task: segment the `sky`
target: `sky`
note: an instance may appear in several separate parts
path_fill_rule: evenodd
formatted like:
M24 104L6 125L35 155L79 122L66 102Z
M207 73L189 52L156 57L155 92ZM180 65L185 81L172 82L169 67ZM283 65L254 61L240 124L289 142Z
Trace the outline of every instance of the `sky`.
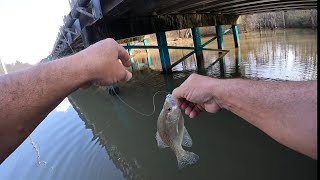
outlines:
M26 63L34 64L38 62L49 55L51 52L59 30L59 27L63 25L63 16L68 14L70 12L69 1L67 0L0 0L0 58L5 64L13 63L17 60Z

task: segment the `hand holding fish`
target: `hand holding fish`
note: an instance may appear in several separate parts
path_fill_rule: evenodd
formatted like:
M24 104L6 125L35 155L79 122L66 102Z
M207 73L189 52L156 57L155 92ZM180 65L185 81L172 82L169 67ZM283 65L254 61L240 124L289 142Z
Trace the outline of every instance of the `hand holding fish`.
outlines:
M278 82L262 81L239 79L219 79L193 74L181 85L173 91L172 96L180 107L185 110L186 114L193 118L200 114L203 111L212 112L216 112L223 108L232 112L263 131L282 144L308 156L317 160L317 81L291 82Z
M172 94L174 98L182 110L185 110L185 114L189 116L190 118L194 118L200 114L201 112L205 111L213 113L217 112L222 109L219 104L219 100L215 98L213 91L214 87L211 86L210 82L214 80L219 80L208 77L195 74L192 74L183 84L174 90Z

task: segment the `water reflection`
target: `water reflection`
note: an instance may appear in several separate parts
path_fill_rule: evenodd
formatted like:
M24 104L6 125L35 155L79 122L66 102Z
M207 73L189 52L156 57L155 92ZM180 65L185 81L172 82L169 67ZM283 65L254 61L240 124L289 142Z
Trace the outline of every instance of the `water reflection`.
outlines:
M199 163L181 171L177 170L175 156L169 151L161 151L157 148L155 140L156 120L166 94L157 96L155 102L157 110L154 116L146 117L136 114L115 97L110 96L101 88L84 91L78 91L71 96L73 105L79 114L84 113L82 120L86 123L86 127L91 129L101 144L105 147L113 162L124 174L127 179L185 179L202 178L233 179L237 177L247 179L282 179L281 177L296 179L305 178L316 179L315 162L277 143L261 132L232 113L225 111L215 114L203 114L198 118L202 121L192 122L186 117L186 126L194 140L192 150L201 156ZM244 36L241 40L241 48L232 49L228 55L216 61L219 56L218 52L204 52L206 75L224 78L238 77L255 79L288 80L300 80L317 79L317 58L312 47L303 42L297 43L297 39L289 40L289 33L279 34L272 32L262 32L258 33L252 33L252 37ZM129 104L140 111L147 112L152 112L151 98L156 91L163 90L170 92L187 78L189 74L196 71L196 56L192 56L173 69L177 72L169 76L164 75L160 76L158 72L144 71L136 73L132 81L120 86L120 96ZM178 59L189 52L175 50L171 55L171 59ZM152 56L153 69L161 69L156 56ZM304 51L311 48L309 54ZM268 168L268 174L263 172Z
M241 41L242 65L243 71L247 77L260 78L266 78L288 80L306 80L317 79L317 50L316 46L317 42L317 36L315 32L310 30L295 30L297 31L289 30L286 31L280 30L271 33L269 31L251 34L253 37L246 35L241 36ZM258 40L254 37L259 36Z
M216 77L226 77L224 78L239 77L257 79L291 80L306 80L317 79L317 36L316 31L305 29L307 30L287 30L265 31L241 34L241 49L234 48L233 39L231 35L224 36L225 42L225 48L231 51L222 59L217 59L220 57L218 52L208 51L203 51L205 61L203 66L206 70L205 74ZM173 71L197 71L196 55L192 55L184 61L173 68ZM155 70L161 70L161 66L159 56L157 50L150 50L152 64L151 68ZM170 50L170 56L172 64L190 52L186 50ZM142 56L137 56L136 61L142 63L146 57ZM217 49L217 45L214 41L206 47ZM207 41L210 37L202 39L203 42Z
M170 151L160 154L156 152L160 151L156 145L155 137L157 116L162 107L166 93L160 94L155 97L156 113L149 117L137 114L120 101L116 96L109 96L105 89L98 88L85 91L78 91L71 96L71 101L74 108L85 123L86 127L92 130L95 136L106 149L116 167L122 171L126 179L146 179L159 177L171 177L167 173L171 171L172 175L176 169L176 162L174 154L170 154ZM140 76L136 75L131 84L119 85L121 97L129 104L133 105L134 108L144 113L152 112L152 97L155 92L159 90L164 90L169 92L173 90L174 84L173 80L174 76L159 76L159 73L149 73L149 75ZM170 161L170 170L163 175L161 169ZM150 77L159 84L153 87L153 83L149 81ZM139 87L144 89L142 95ZM83 93L87 94L84 97ZM84 111L81 109L87 109Z
M241 75L240 69L241 59L241 50L239 48L235 48L234 52L235 56L235 73L231 76L236 77L242 76Z
M66 100L47 117L32 134L33 139L37 143L42 161L47 162L45 167L38 166L37 155L27 139L5 162L0 165L0 179L184 179L313 179L317 179L317 161L314 161L279 144L260 131L232 113L224 111L214 114L202 113L197 120L191 120L185 116L185 124L193 140L193 146L190 150L201 156L198 163L178 172L176 157L170 149L158 149L155 138L156 126L156 121L163 104L166 93L158 94L155 98L156 111L154 115L148 117L139 115L120 101L116 96L109 95L106 89L94 87L87 90L79 90L70 96L71 105ZM288 30L286 31L264 32L241 34L241 48L234 49L233 36L225 36L225 49L230 49L224 60L216 61L220 55L216 52L204 52L206 75L216 77L231 78L235 77L270 80L317 80L317 36L315 32L304 30ZM134 78L128 83L118 85L120 89L120 97L137 110L147 114L153 111L152 97L156 91L171 91L182 83L192 72L196 72L196 58L192 56L174 68L174 72L170 77L148 69L134 74ZM171 55L172 63L191 51L172 50ZM160 63L155 51L150 50L153 69L161 69ZM215 43L208 48L217 48Z
M46 118L36 129L31 135L32 139L35 143L36 149L32 146L29 139L26 139L0 166L0 180L7 180L32 179L50 180L53 179L77 179L81 180L94 179L102 179L105 177L112 179L123 179L122 172L115 167L113 163L109 160L109 156L101 144L94 137L92 132L85 128L84 123L80 118L67 99L65 99L56 109L49 114Z
M191 150L199 155L200 159L198 163L181 171L177 169L176 156L168 149L163 150L158 149L155 138L156 126L156 121L164 101L166 93L161 94L155 97L156 113L150 117L142 116L133 111L125 105L115 96L111 96L102 88L93 88L78 91L70 97L72 103L81 118L86 123L86 128L91 129L97 139L105 148L116 167L121 170L127 179L192 179L196 178L205 179L234 179L234 177L247 177L243 179L282 179L281 177L297 179L307 176L311 179L315 179L314 174L316 170L316 162L289 149L277 143L266 135L230 112L225 111L215 114L204 113L200 116L198 121L192 121L186 116L186 126L195 143ZM165 90L169 87L176 87L186 79L189 73L174 73L171 78L165 79L156 72L144 72L143 76L136 75L131 82L119 85L121 98L138 110L145 113L152 112L152 95L159 90ZM262 175L267 168L268 175ZM157 82L156 87L150 80Z

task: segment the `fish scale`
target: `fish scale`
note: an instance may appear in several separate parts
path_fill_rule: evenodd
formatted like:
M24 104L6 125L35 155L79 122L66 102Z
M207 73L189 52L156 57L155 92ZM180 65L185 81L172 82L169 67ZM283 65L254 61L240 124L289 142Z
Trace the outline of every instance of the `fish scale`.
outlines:
M199 156L192 152L185 151L182 146L188 147L192 147L192 140L187 130L184 125L184 119L181 111L177 104L174 100L171 94L168 94L166 98L162 109L158 118L157 125L157 130L156 137L157 143L159 148L163 148L170 147L176 155L178 164L178 168L181 169L189 165L195 164L199 160Z

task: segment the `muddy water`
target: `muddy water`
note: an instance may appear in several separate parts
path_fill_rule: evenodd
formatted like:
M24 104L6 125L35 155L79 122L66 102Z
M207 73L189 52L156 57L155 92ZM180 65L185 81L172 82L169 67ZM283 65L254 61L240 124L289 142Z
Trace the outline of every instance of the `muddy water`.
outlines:
M155 97L156 113L151 116L143 116L138 114L124 104L115 96L110 96L105 88L93 87L87 90L79 90L66 99L53 111L49 115L31 135L37 147L33 147L28 138L5 162L0 165L0 179L184 179L317 179L317 162L307 157L293 151L276 142L262 132L230 112L224 111L214 114L203 113L194 121L185 116L185 124L193 140L194 146L188 149L199 155L200 159L198 163L182 170L178 170L175 157L171 150L158 148L155 141L156 121L166 94L160 94ZM241 46L239 50L233 48L233 36L225 36L225 49L231 50L222 61L214 63L219 56L217 52L204 52L205 60L206 75L221 78L232 78L237 77L261 80L282 81L317 80L317 36L315 31L297 29L283 31L283 30L248 33L240 35ZM169 91L183 82L191 72L196 72L196 62L193 56L174 68L175 73L171 76L165 76L155 71L148 70L135 74L133 79L129 83L120 85L120 96L124 101L143 113L149 113L153 111L152 96L155 92L165 90ZM151 50L152 66L155 70L161 68L156 51ZM189 51L170 51L172 63L181 57ZM140 56L139 62L144 62L146 57ZM216 42L207 47L216 48ZM210 38L202 38L203 43Z

